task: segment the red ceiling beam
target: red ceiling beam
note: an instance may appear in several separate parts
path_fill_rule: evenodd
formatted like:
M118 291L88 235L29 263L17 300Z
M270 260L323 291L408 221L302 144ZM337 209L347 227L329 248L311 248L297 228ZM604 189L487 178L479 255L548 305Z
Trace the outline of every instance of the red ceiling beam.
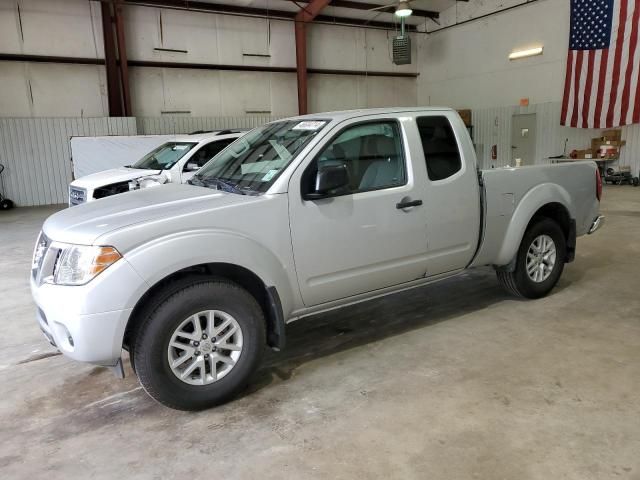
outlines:
M237 5L212 3L194 0L124 0L125 5L163 8L217 14L244 16L288 20L294 19L296 12L278 10ZM318 15L314 21L330 24L391 30L397 29L397 25L392 22L353 18L331 15ZM415 26L407 24L407 30L416 31ZM115 0L99 0L103 2L112 2ZM307 4L310 0L305 0L305 9Z
M352 9L363 11L369 11L373 14L380 12L389 13L393 13L397 5L397 1L388 5L384 5L373 3L367 3L345 0L334 0L330 3L332 7ZM431 10L416 9L412 7L413 15L421 17L432 18L439 18L439 12ZM311 0L288 0L297 3L309 3Z
M298 99L298 111L300 115L308 114L307 79L306 32L306 24L312 21L332 0L311 0L308 4L297 13L295 19L296 66Z

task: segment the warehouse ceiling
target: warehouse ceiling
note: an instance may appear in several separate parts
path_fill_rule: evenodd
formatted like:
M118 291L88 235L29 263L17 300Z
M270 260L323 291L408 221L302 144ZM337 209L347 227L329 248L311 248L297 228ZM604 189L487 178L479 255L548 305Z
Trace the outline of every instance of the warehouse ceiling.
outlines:
M393 0L334 0L330 5L323 9L321 16L322 21L328 21L332 18L342 21L353 19L359 24L370 24L374 26L384 24L391 26L399 24L399 20L393 13L397 1ZM266 14L270 12L284 12L294 14L307 4L310 0L201 0L197 2L170 0L166 3L188 5L205 4L225 6L238 10L244 8L251 12L262 10ZM457 0L412 0L410 3L414 13L406 19L408 25L419 26L431 21L431 17L437 19L439 13L454 5ZM150 0L146 2L142 0L133 0L126 3L149 3L160 4L165 2L157 0ZM387 5L389 9L371 11L370 8L375 8ZM272 16L277 17L277 13Z

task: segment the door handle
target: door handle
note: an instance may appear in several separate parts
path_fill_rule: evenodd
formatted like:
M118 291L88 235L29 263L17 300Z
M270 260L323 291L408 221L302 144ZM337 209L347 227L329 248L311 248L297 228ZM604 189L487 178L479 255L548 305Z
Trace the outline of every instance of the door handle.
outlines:
M419 200L412 200L402 201L396 204L396 208L399 209L403 209L422 205L422 200L417 199Z

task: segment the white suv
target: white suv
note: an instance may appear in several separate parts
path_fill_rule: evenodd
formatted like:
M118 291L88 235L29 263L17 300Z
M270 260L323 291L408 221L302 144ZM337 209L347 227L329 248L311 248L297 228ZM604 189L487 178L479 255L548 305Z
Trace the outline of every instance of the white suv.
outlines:
M69 185L69 207L121 193L168 183L186 183L195 173L199 169L228 145L244 134L245 130L235 129L206 132L197 132L187 135L179 136L159 146L131 165L107 170L76 179Z

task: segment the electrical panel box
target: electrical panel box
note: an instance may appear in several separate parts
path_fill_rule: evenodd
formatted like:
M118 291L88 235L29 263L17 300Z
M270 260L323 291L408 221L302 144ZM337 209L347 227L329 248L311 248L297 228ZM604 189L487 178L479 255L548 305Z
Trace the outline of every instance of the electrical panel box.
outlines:
M403 65L411 63L411 41L409 35L405 34L393 38L393 63L397 65Z

